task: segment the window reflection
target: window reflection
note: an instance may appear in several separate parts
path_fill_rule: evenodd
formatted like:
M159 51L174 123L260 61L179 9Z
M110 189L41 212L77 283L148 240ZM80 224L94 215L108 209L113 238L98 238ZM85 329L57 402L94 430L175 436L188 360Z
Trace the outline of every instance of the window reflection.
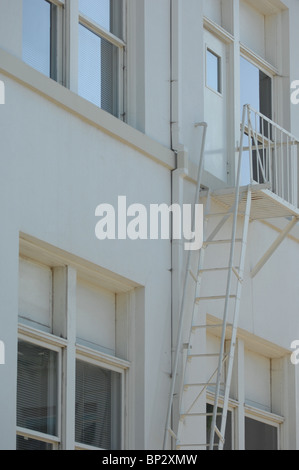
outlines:
M221 73L220 75L221 67L221 61L220 57L208 49L206 55L206 85L210 88L218 92L219 93L221 93Z
M56 6L46 1L36 0L23 0L23 60L28 64L40 72L49 77L53 75L51 72L51 18L56 8Z

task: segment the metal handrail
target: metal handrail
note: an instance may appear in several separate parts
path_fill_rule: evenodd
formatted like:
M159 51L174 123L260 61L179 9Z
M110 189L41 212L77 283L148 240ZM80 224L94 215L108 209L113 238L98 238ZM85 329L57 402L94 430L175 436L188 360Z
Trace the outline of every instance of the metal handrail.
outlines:
M272 120L247 104L243 106L245 111L242 125L241 132L248 137L248 145L242 145L242 152L249 152L250 164L250 184L260 183L265 183L269 184L272 192L284 200L298 208L299 202L298 177L299 173L299 139Z

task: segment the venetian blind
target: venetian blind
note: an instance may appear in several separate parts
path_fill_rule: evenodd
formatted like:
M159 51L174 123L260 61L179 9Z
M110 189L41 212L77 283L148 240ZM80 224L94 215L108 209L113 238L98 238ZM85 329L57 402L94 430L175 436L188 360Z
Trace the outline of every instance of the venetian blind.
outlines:
M112 433L112 372L77 359L76 368L76 406L75 435L76 442L104 449L111 449L112 445L111 439Z
M18 367L17 390L17 425L30 430L36 431L50 435L57 436L57 419L58 397L58 382L57 378L58 366L58 353L54 351L23 341L19 341L18 350Z

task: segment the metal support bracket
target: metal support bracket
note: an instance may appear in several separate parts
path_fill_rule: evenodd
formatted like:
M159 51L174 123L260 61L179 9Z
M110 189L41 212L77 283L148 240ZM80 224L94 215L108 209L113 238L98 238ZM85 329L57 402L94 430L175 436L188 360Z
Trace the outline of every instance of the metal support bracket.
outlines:
M259 272L271 257L274 253L276 250L285 239L299 220L297 217L293 217L291 221L279 235L272 245L270 247L252 270L251 273L251 277L254 278Z

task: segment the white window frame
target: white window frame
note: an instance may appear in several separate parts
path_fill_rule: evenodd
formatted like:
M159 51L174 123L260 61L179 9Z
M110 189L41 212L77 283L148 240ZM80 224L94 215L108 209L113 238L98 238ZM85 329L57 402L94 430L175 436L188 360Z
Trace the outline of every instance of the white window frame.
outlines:
M284 421L283 417L269 412L263 411L251 406L245 404L244 409L244 429L245 427L245 419L246 417L251 419L268 425L273 427L277 429L277 450L281 450L281 427Z
M236 436L237 428L235 420L236 420L236 412L239 406L238 402L234 400L230 399L229 398L228 408L228 412L231 412L231 417L232 423L231 421L232 429L232 435L231 437L232 447L231 451L236 449ZM214 406L215 399L215 395L211 392L207 392L206 403L210 405ZM223 399L224 398L220 396L218 406L219 408L223 408L224 403Z
M58 356L57 385L58 402L57 405L57 436L49 435L18 426L16 426L16 434L23 437L40 441L52 444L53 448L52 450L58 450L61 444L62 414L62 389L63 385L62 380L62 356L63 350L66 346L66 342L50 334L22 325L20 325L18 329L18 340L22 341L57 352Z
M56 26L55 57L55 76L51 76L51 70L53 66L51 54L50 52L50 78L51 78L64 86L64 77L65 73L64 68L64 56L63 52L65 47L64 28L65 0L41 0L53 5L57 6L57 21ZM51 51L53 45L50 42Z
M120 396L121 404L120 402L121 414L120 419L121 423L120 440L121 441L120 450L124 450L125 434L125 425L126 393L126 373L130 366L129 362L94 350L90 348L77 344L76 349L76 359L113 372L119 373L121 381L120 382L121 392ZM75 442L75 450L106 450L108 449L102 449L77 442Z
M123 0L122 23L123 39L119 38L87 16L83 14L78 10L78 23L86 28L97 36L105 40L114 46L118 48L117 81L119 83L113 83L113 88L116 92L116 103L114 103L113 115L118 118L125 120L124 104L125 90L125 73L126 39L126 0Z
M275 77L278 73L277 70L264 60L255 54L244 46L240 46L240 60L242 58L246 60L266 75L271 79L271 102L272 116L271 120L275 121L274 116L275 118Z
M220 97L223 97L223 57L220 56L212 47L207 44L205 46L205 85L208 89L216 94ZM209 53L215 56L218 60L218 77L217 77L219 88L220 86L220 91L213 88L208 85L208 66L207 61L208 53Z

